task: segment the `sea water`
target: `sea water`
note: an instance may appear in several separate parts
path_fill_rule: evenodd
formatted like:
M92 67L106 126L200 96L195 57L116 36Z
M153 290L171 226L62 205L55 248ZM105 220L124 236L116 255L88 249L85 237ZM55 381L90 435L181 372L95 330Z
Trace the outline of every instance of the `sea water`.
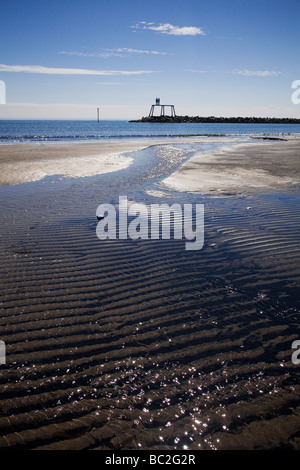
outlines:
M89 121L67 120L0 120L0 144L44 142L66 142L87 141L136 139L167 138L174 136L222 136L226 135L237 136L248 135L259 136L265 136L300 135L300 124L279 124L203 123L137 123L117 120Z

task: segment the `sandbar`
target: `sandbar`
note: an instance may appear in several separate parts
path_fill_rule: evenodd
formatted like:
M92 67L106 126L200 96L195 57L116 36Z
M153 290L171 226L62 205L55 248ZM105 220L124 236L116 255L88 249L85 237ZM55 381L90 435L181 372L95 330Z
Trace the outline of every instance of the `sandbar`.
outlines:
M47 176L56 175L61 175L72 178L90 176L98 174L111 172L126 168L132 163L133 158L123 154L140 150L152 144L144 141L127 141L125 142L109 142L93 143L89 142L63 143L14 144L10 145L0 145L0 185L12 185L40 180Z
M266 141L245 143L230 147L225 147L215 152L207 154L198 154L183 164L178 170L163 181L163 186L172 190L204 194L239 194L255 190L259 191L292 187L300 183L300 138L291 138L286 140L267 142Z
M229 144L234 142L233 138L227 136L223 137L207 137L203 138L175 137L170 138L130 140L118 141L82 142L48 142L13 144L0 144L0 186L7 185L13 185L40 180L48 176L59 175L68 178L84 177L113 172L129 167L135 158L129 154L155 145L186 143L197 143L218 142L224 144Z

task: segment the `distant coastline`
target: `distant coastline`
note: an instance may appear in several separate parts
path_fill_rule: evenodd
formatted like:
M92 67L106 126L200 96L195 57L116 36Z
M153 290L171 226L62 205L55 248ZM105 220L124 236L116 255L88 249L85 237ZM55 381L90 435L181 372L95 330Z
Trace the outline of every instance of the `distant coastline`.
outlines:
M250 124L248 123L261 124L261 123L268 124L300 124L300 119L292 118L276 118L248 117L217 117L211 116L207 117L193 116L177 116L173 117L169 116L150 116L146 117L142 117L141 119L128 121L130 122L153 123L243 123Z

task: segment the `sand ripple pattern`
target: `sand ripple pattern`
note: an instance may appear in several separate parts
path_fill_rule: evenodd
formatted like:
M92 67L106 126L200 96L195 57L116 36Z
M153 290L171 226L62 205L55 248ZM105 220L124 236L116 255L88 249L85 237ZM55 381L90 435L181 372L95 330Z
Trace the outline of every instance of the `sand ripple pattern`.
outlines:
M77 215L56 212L56 192L47 193L49 208L44 216L24 212L22 220L15 198L9 200L9 208L21 217L6 218L2 231L1 299L0 336L7 344L7 365L0 368L0 449L265 449L300 448L299 366L291 363L291 343L299 337L299 199L296 194L245 198L193 198L206 206L205 246L200 252L186 252L182 240L109 240L100 242L97 238L95 215L83 216L91 202L94 210L94 189L78 184L59 194L59 207L70 208L71 195L82 191L86 198L77 208ZM158 200L145 195L149 204ZM17 229L11 230L12 219Z

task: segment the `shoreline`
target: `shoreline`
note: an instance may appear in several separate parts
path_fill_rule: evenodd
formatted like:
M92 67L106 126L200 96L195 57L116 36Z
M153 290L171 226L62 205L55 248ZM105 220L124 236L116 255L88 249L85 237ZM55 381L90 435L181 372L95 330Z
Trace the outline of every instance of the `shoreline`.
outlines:
M181 143L194 143L200 140L192 137L182 138L155 139L131 140L119 142L67 142L59 143L55 142L47 143L6 144L0 145L0 186L13 185L41 180L47 176L60 175L70 178L93 176L112 172L129 167L134 160L128 153L139 151L152 146ZM201 143L216 142L216 137L208 138L201 139ZM223 137L225 143L234 142L232 137ZM218 137L218 142L222 142L222 140Z
M245 191L279 189L286 187L293 187L300 183L300 164L298 156L300 152L300 138L292 137L281 139L254 138L248 142L239 143L236 139L231 136L206 137L199 139L191 136L186 138L150 139L138 141L132 140L117 142L73 142L53 143L0 145L0 186L8 186L37 181L49 176L60 175L66 178L86 177L109 173L130 167L134 160L130 153L139 151L154 146L185 143L192 144L220 143L222 147L218 151L201 152L190 158L176 171L168 176L158 185L162 188L182 192L202 194L239 194Z
M61 174L69 178L76 177L92 176L96 174L109 173L117 170L126 168L132 163L133 159L129 156L123 155L126 153L141 150L148 145L144 143L128 142L123 142L121 146L111 142L98 144L92 143L85 143L79 142L75 144L71 144L67 143L18 144L6 145L0 145L0 186L11 185L37 181L49 176Z

